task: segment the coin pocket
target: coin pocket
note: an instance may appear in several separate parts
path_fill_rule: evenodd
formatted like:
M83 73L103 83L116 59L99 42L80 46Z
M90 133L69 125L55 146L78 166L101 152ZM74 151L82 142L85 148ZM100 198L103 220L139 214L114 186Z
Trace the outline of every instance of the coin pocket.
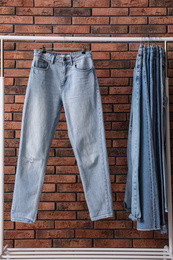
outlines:
M47 70L48 69L50 64L49 61L48 61L45 59L39 56L35 56L34 59L33 64L33 68L41 70Z
M87 56L80 59L76 59L78 60L74 61L74 66L75 70L79 71L80 72L87 72L93 69L94 67L94 65L92 57L87 57Z

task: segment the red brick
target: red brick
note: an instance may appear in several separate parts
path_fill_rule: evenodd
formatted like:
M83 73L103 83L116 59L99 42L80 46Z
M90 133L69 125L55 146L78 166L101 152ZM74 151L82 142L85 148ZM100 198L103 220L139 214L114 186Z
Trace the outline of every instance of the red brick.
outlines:
M147 17L111 17L110 19L110 23L113 24L129 24L127 25L132 24L147 24Z
M88 209L87 206L86 202L64 202L60 203L56 203L56 206L57 210L86 210Z
M120 16L119 15L123 16L124 15L128 15L128 8L93 8L92 12L92 16L100 16L98 15L107 16L112 16L116 15Z
M38 211L38 220L44 219L48 220L52 219L56 220L57 219L75 219L76 217L76 215L74 211Z
M53 203L47 202L49 203L44 203L40 202L39 205L38 210L53 210L51 211L55 210L55 203Z
M40 240L36 239L30 240L32 239L28 240L25 240L26 239L22 240L15 240L14 247L17 248L40 248L38 247L43 248L51 248L52 246L52 242L53 241L44 239Z
M16 229L45 229L43 230L48 229L54 229L54 222L52 221L39 221L37 220L34 225L33 223L32 225L29 223L16 222L15 225L16 225Z
M29 238L34 238L34 231L26 230L28 231L24 230L25 231L20 230L20 231L15 230L13 231L4 231L4 238L7 239L14 239Z
M122 59L127 60L134 60L132 59L136 60L137 53L135 52L131 52L127 51L129 52L112 52L111 55L112 60L124 60Z
M60 192L62 193L42 193L41 196L40 201L50 201L50 199L51 197L51 201L75 201L75 194L73 193L64 193Z
M55 187L56 184L48 184L44 183L43 188L43 192L54 192L55 190L56 185ZM44 180L44 182L45 182L45 181Z
M24 24L25 23L29 24L33 24L33 17L27 16L0 16L0 23L11 23L13 24L18 23L16 24L20 23Z
M74 236L74 231L72 230L40 230L36 231L36 238L50 238L48 239L53 238L73 238Z
M128 49L128 45L125 43L92 43L92 51L127 51Z
M55 0L35 0L35 7L71 7L71 0L53 1Z
M3 7L1 6L0 10L0 14L12 14L10 15L15 14L15 8L13 7Z
M136 248L136 247L139 248L162 248L166 245L164 244L167 244L166 240L162 239L162 240L157 239L155 240L149 239L143 240L145 239L137 239L133 240L133 247Z
M120 96L116 95L112 96L114 95L110 96L102 96L102 103L128 103L128 96L126 95L127 96L123 95Z
M14 174L15 173L15 169L14 166L5 166L4 169L4 173L7 174Z
M58 185L57 190L58 188L58 192L73 192L71 191L76 192L83 192L83 186L80 184L60 184L62 185Z
M70 158L72 157L58 157L60 158L56 157L49 157L48 160L47 165L70 165L74 164L75 160L75 159L74 157Z
M61 175L57 174L59 175L47 175L46 174L45 179L44 181L50 183L72 183L76 182L76 175Z
M111 61L95 61L95 68L98 68L96 69L101 68L129 68L129 62L127 61L116 61L118 60L114 61L110 60Z
M127 147L127 140L113 140L113 147ZM113 130L114 128L114 123L116 122L113 122Z
M110 1L108 0L101 1L97 0L86 0L88 1L82 0L74 0L73 3L73 7L110 7Z
M86 238L84 237L91 238L113 238L113 230L76 230L75 233L75 237L78 238Z
M9 229L7 230L14 229L14 222L10 221L4 221L4 230Z
M120 131L122 132L118 131L106 131L106 138L125 138L127 133L125 132L127 131Z
M42 16L49 15L53 15L53 8L34 8L36 7L30 8L22 8L17 7L16 10L16 14L19 15L40 15L38 16L44 15Z
M109 26L109 25L106 26L102 25L104 26L92 26L91 30L93 34L108 33L127 33L128 31L128 27L126 26L121 26L113 25Z
M132 247L132 240L128 239L95 239L94 242L94 247L103 248L110 248L108 247L115 248L121 248Z
M149 6L158 7L172 7L172 0L150 0L149 2Z
M151 238L153 238L153 231L148 231L144 230L146 231L130 230L114 230L114 234L115 238L148 238L146 239Z
M125 95L130 94L132 94L132 88L130 87L110 87L109 90L109 94L111 94L115 95L116 93L116 95L121 94L127 94Z
M54 247L61 248L65 247L65 248L69 247L67 248L81 248L85 247L88 248L92 247L92 239L88 239L84 238L86 239L54 239L53 244Z
M99 229L128 229L132 228L132 224L131 221L119 221L115 220L117 221L113 220L114 221L108 220L110 221L105 220L103 221L98 221L94 223L94 228Z
M53 24L57 25L58 24L71 24L71 18L69 17L46 17L42 16L44 17L35 17L35 24L46 24L48 25Z
M76 229L80 228L78 229L84 228L89 229L93 227L93 222L89 221L75 220L72 221L69 220L65 221L55 221L55 228L58 229Z
M147 8L148 4L148 0L143 0L139 1L137 0L130 1L132 0L112 0L112 7L144 7L146 6Z
M173 24L173 17L167 16L165 17L149 17L149 23L152 24L160 24L158 25L163 24L168 25L169 24Z
M139 34L143 33L147 34L145 33L166 33L166 26L161 25L163 26L158 25L160 26L154 25L149 25L137 26L133 25L135 26L130 26L129 31L131 33L139 33Z
M0 32L4 33L5 32L13 32L13 25L7 25L9 24L5 25L7 24L1 24L0 28Z
M151 15L166 15L166 8L130 8L130 15L148 16Z
M55 25L53 29L54 34L55 33L59 33L57 34L62 33L89 33L90 31L90 26L73 26L75 25L67 26L57 26Z
M15 25L15 32L18 33L32 33L30 34L39 33L52 33L52 26L48 25L31 25L33 26L29 25Z
M93 24L109 24L109 17L72 17L72 24L90 24L88 25Z
M14 5L14 1L13 0L9 0L7 1L3 1L3 6L7 6L5 5L9 6L23 6L21 7L25 6L29 6L30 7L31 6L32 8L33 4L33 0L15 0L15 5Z
M116 165L127 165L127 158L125 157L117 157L116 160ZM127 136L128 135L124 136L127 137Z
M54 8L54 16L72 16L70 17L78 16L83 16L83 17L87 16L91 16L91 9L85 8Z
M62 174L69 173L67 174L75 173L75 174L79 173L79 170L77 166L56 166L56 172L59 174L64 173ZM58 141L59 143L59 140Z
M128 85L129 81L129 79L127 78L108 78L104 79L99 79L99 85L102 86L102 85L117 86L115 85L121 86Z

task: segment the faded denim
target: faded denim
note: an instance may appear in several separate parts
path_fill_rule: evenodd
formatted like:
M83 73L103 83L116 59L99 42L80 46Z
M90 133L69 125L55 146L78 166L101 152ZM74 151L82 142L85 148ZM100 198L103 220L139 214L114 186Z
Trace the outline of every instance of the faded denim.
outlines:
M159 81L159 63L163 61L157 57L153 46L147 48L141 44L138 51L133 78L133 87L131 107L129 126L127 154L128 162L128 170L124 202L125 209L130 213L129 218L134 221L137 221L137 230L155 230L163 234L167 232L167 226L165 222L164 211L165 205L164 198L164 185L162 169L162 160L161 131L160 111L161 103L161 90L159 82L164 79L162 77Z
M43 185L50 147L57 127L62 107L64 108L68 130L68 134L76 159L80 174L86 200L91 220L93 221L114 216L111 183L107 149L102 106L101 95L93 59L91 50L82 55L82 52L73 52L66 54L47 51L45 54L35 49L26 91L25 99L23 109L20 141L15 182L14 189L11 212L11 221L24 222L34 224L36 220L39 203Z

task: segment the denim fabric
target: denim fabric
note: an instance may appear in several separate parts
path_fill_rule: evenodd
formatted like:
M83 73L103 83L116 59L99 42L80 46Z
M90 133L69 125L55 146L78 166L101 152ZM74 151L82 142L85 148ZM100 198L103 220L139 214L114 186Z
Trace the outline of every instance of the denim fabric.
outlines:
M167 179L166 174L167 170L166 159L166 152L165 148L166 142L166 133L167 119L166 110L167 112L168 98L166 91L165 79L166 77L165 72L166 74L165 65L165 52L161 46L160 48L160 81L161 99L161 137L162 157L163 175L164 190L165 206L165 212L168 212L168 201L167 187Z
M161 90L160 65L160 54L159 47L157 46L155 47L156 51L156 86L155 84L156 90L156 105L157 103L156 109L157 113L156 114L156 122L157 122L156 126L156 130L155 134L156 138L156 155L155 153L156 163L157 174L159 189L159 199L160 207L161 221L162 229L166 229L165 214L165 199L164 188L163 173L162 154L162 142L161 137L162 139L161 133L162 135L161 122ZM161 55L162 57L162 52Z
M26 91L23 110L20 141L18 158L11 213L11 221L23 222L35 224L39 203L45 176L46 167L49 155L49 151L58 123L62 107L64 107L65 115L68 128L68 134L76 159L80 174L86 200L91 220L93 221L114 216L112 194L106 141L102 106L101 95L91 50L83 54L80 52L73 52L66 54L47 51L45 54L35 49Z
M141 106L141 87L142 77L141 73L142 67L142 45L139 48L133 75L133 83L132 100L131 105L130 120L128 136L127 158L128 162L128 171L126 187L125 193L124 204L126 210L132 213L128 216L132 220L140 220L141 216L139 188L139 177L140 157L139 159L140 151L140 130L141 118L140 114Z
M124 202L125 209L130 212L129 219L137 221L137 230L155 230L161 233L167 233L167 228L164 217L164 200L163 175L161 175L162 167L162 155L160 134L161 132L161 124L159 110L160 112L161 102L159 102L161 98L159 80L159 64L160 60L154 55L159 52L152 46L146 47L141 44L139 48L133 77L133 87L131 107L128 140L127 154L128 162L128 170ZM137 76L136 69L137 65L139 68L139 73ZM141 58L139 58L139 53L141 54ZM156 161L156 153L158 157ZM139 65L139 59L141 64Z

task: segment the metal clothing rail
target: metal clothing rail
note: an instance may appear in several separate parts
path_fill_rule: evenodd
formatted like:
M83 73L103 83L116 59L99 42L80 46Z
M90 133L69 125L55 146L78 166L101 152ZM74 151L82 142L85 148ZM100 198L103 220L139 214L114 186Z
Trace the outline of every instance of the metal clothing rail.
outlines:
M172 199L171 176L170 130L169 105L167 106L167 122L166 145L167 169L167 181L168 203L168 226L169 246L165 245L164 248L8 248L8 245L3 246L4 217L4 40L27 40L52 41L71 41L94 42L141 42L145 41L158 42L164 42L164 47L166 54L166 77L165 81L168 100L168 105L169 103L169 84L167 74L167 42L173 42L173 37L89 37L74 37L62 36L58 37L54 36L26 36L4 35L0 35L1 43L1 66L0 89L0 259L42 259L46 260L55 259L64 259L62 260L77 259L84 260L91 259L105 259L109 260L116 259L162 259L166 260L170 259L173 260L173 236L172 213Z

